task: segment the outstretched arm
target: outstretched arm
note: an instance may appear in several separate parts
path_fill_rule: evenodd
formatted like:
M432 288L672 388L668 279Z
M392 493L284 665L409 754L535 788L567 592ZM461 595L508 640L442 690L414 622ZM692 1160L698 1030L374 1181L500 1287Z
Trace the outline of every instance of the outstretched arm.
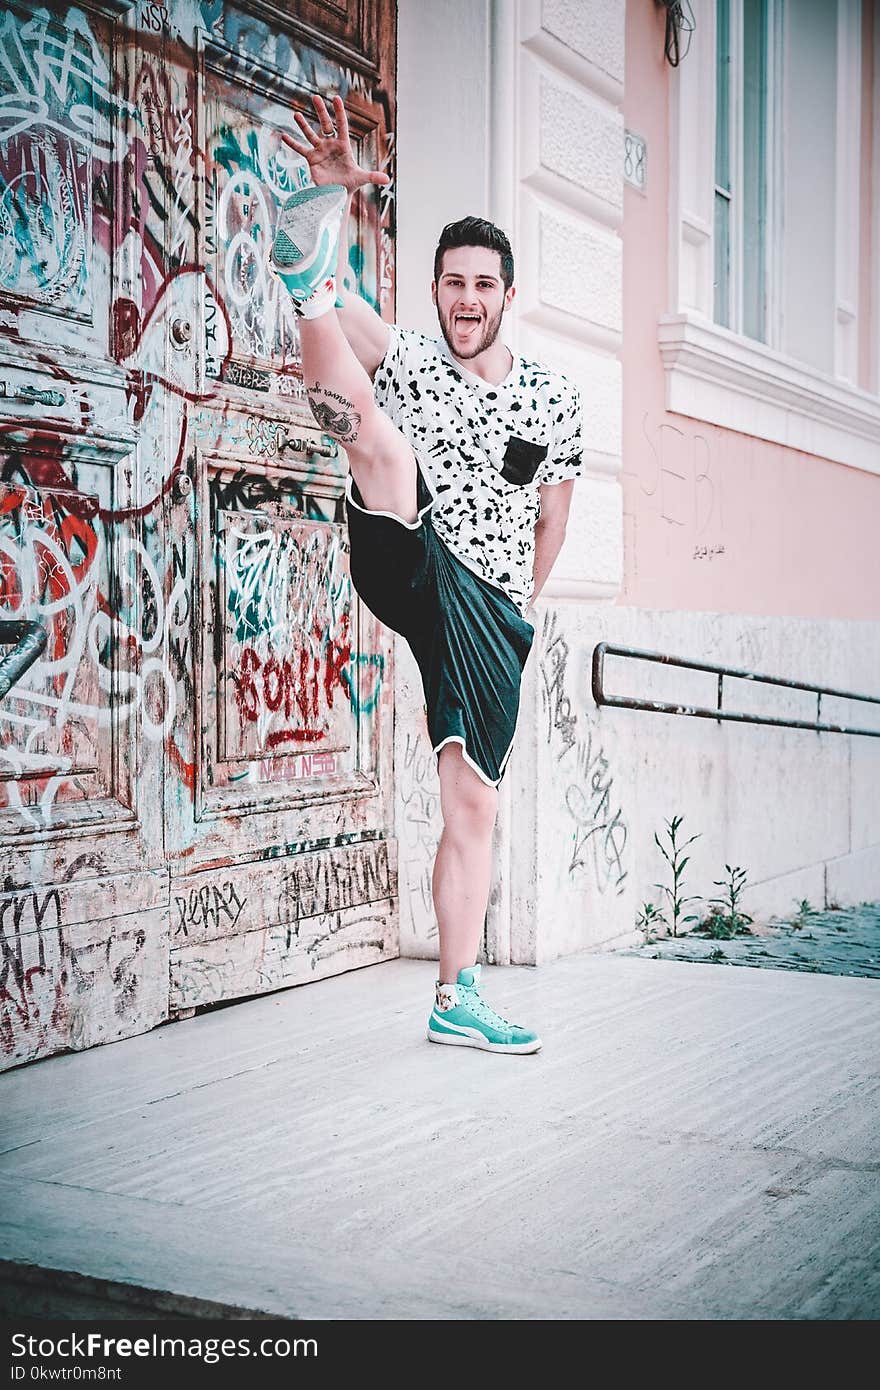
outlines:
M387 326L365 301L345 288L348 265L347 221L353 196L357 189L368 184L383 186L391 181L386 173L361 169L354 156L344 103L338 95L332 98L333 115L320 95L313 99L318 129L314 130L301 112L294 112L294 118L304 139L298 141L286 133L282 138L308 165L313 182L317 185L339 184L349 192L346 216L340 238L337 271L337 293L343 304L338 314L343 331L356 356L371 378L386 354L389 336Z

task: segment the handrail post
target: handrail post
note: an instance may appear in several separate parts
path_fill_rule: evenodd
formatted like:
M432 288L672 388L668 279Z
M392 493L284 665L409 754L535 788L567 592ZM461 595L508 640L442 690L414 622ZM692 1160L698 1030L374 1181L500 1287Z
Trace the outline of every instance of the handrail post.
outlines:
M723 683L724 677L723 673L718 673L717 680L717 709L719 713L719 718L716 722L721 722L721 713L723 709Z

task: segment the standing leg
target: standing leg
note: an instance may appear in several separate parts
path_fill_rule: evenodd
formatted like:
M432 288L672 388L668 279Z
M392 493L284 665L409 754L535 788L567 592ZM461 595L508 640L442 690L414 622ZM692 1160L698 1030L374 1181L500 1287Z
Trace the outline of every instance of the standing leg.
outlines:
M496 789L486 784L466 762L460 744L453 742L441 749L438 761L444 827L436 855L432 883L434 904L440 936L439 981L455 984L460 970L474 966L482 934L490 887L492 859L492 835L497 812L498 794Z
M427 1036L430 1041L506 1053L531 1054L541 1050L541 1040L534 1031L508 1021L489 1006L480 993L481 967L475 963L488 900L492 857L492 833L497 811L497 789L485 783L465 760L459 743L450 743L440 750L439 767L444 828L437 854L433 878L433 894L440 932L440 960L434 1007L429 1018Z

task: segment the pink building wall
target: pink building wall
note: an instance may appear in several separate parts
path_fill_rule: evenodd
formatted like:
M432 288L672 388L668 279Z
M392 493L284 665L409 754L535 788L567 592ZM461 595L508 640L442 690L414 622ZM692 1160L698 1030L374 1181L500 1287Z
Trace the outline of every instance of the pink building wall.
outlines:
M625 125L648 141L648 177L645 195L625 184L623 282L623 421L624 583L617 603L641 607L867 620L880 616L880 547L876 541L880 514L880 476L666 411L664 373L657 340L658 316L668 311L668 92L672 72L664 57L664 12L650 0L629 0L626 19ZM869 304L870 258L866 248L861 256L862 304ZM864 248L870 246L870 198L861 207ZM862 338L862 377L867 369L868 335Z

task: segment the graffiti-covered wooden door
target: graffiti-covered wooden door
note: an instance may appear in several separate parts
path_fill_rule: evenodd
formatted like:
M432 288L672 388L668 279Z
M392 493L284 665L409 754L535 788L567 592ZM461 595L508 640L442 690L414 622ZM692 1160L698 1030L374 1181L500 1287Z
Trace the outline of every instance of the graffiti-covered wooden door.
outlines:
M391 0L224 4L217 0L131 6L111 4L5 9L0 27L0 619L35 619L48 634L45 649L0 701L0 833L2 840L0 1031L5 1064L133 1033L200 1004L252 994L379 960L397 953L395 846L391 836L389 643L350 588L342 507L344 460L314 424L303 397L295 321L283 290L266 272L266 254L280 206L308 173L280 136L314 92L342 94L363 160L390 165L393 112L394 5ZM349 261L363 294L388 313L393 295L391 196L370 189L356 204Z
M117 78L127 46L117 16L97 9L23 5L13 0L0 12L0 622L36 622L46 638L43 652L0 701L0 1047L5 1065L71 1046L86 1046L150 1026L167 1016L168 893L155 791L160 786L167 674L162 647L164 608L159 506L164 460L139 465L139 431L127 401L127 370L113 357L112 306L120 245L116 215L125 141L134 146L139 114Z

